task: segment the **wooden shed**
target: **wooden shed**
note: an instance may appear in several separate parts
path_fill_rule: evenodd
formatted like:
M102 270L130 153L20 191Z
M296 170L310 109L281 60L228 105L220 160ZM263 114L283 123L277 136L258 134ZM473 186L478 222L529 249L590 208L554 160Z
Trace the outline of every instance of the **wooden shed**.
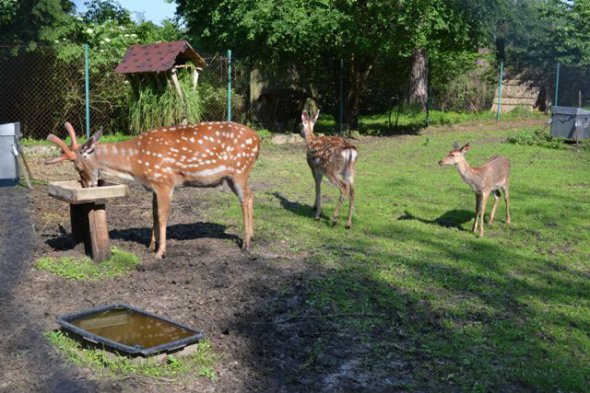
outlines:
M195 111L191 111L191 92L195 91L198 83L199 73L207 64L203 58L197 53L186 40L180 41L164 42L142 45L133 45L128 48L122 60L115 69L115 73L127 75L135 95L135 102L130 102L130 127L140 131L150 128L175 124L182 122L191 122L199 120ZM169 92L171 88L175 91L178 98L177 102L169 97L158 102L158 97L162 97ZM190 77L190 88L180 80L186 80ZM147 97L151 97L150 106L145 102ZM160 116L157 111L161 111L161 119L156 118ZM175 107L167 109L166 105ZM154 113L145 113L150 110ZM133 119L136 119L135 125Z

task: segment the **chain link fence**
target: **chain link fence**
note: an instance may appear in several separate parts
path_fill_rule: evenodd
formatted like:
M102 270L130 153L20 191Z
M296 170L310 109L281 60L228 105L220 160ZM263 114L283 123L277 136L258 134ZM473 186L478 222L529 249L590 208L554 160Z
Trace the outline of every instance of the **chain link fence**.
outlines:
M0 46L0 124L16 122L20 122L23 137L34 139L45 139L50 132L64 135L63 123L67 121L71 123L79 134L84 134L86 121L84 59L68 63L59 60L50 48L39 47L34 51L26 51L17 46ZM201 72L198 88L203 103L201 121L214 121L228 119L227 90L231 79L232 99L232 120L242 122L247 120L248 73L246 68L238 61L232 61L231 78L228 74L228 58L221 54L205 57L208 66ZM129 128L129 108L130 86L125 76L113 73L116 63L110 68L89 76L90 132L102 129L106 132L127 132Z

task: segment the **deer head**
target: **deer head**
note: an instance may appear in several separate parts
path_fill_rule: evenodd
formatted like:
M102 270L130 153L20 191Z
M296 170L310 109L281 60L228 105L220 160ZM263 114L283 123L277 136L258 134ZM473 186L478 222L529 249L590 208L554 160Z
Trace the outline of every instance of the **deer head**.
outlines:
M65 122L65 126L71 138L71 145L69 148L66 143L58 137L53 134L48 135L47 140L53 142L62 149L62 156L44 161L46 165L55 164L65 160L69 160L73 162L75 167L81 178L83 188L92 187L96 187L98 183L98 169L93 154L97 144L102 134L102 131L95 132L84 144L80 146L77 141L76 135L73 127L69 122Z
M310 117L309 113L305 109L302 113L301 118L302 122L301 135L302 137L307 139L308 135L309 136L313 137L313 130L315 123L316 123L319 116L319 109L317 112L313 117Z
M470 148L470 144L468 143L459 148L456 148L450 151L447 156L446 156L439 161L439 165L443 166L444 165L455 165L464 159L464 155Z

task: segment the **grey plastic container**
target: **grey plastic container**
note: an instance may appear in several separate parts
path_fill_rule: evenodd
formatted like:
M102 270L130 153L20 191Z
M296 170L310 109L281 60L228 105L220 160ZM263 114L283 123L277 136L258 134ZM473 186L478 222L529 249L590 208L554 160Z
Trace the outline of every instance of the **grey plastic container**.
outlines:
M551 136L576 140L577 139L584 139L590 137L590 111L581 108L573 107L554 106L552 109L551 130Z
M17 144L17 140L20 136L20 123L15 123L0 124L0 186L13 186L17 184L19 178L17 157L18 153Z

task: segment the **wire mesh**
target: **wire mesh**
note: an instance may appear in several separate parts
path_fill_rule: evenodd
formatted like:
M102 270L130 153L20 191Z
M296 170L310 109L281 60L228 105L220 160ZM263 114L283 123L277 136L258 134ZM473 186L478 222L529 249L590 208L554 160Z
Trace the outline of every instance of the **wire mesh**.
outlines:
M34 51L26 51L17 46L0 46L0 124L20 121L23 137L35 139L45 139L50 132L65 136L64 122L69 121L80 135L85 133L84 58L66 64L58 59L50 48L39 47ZM92 132L97 130L126 132L129 128L129 108L130 86L125 77L113 72L116 63L111 68L95 72L90 76L89 85L90 126ZM206 58L208 65L201 73L198 88L203 104L201 121L215 121L227 119L228 58L222 55L215 55ZM248 73L239 61L233 61L231 77L232 95L232 120L242 122L247 120L246 98L248 90Z

